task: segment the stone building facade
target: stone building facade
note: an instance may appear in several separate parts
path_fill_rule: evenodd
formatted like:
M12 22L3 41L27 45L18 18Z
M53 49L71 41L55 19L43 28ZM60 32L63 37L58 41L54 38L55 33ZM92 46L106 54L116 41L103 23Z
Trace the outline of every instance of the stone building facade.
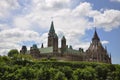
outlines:
M86 61L100 62L109 63L111 63L111 54L108 54L107 49L108 48L104 48L101 43L100 41L100 37L99 39L97 32L96 33L96 28L94 34L94 35L92 39L92 42L89 47L86 51Z
M54 25L52 21L51 25L48 35L48 47L53 47L53 53L58 53L58 37L56 33L55 34Z
M34 44L30 49L31 50L27 50L26 46L23 46L21 50L19 51L24 54L26 53L30 54L34 57L39 59L46 58L56 58L58 60L74 61L84 61L95 62L110 63L111 65L111 55L109 54L108 53L107 49L103 47L100 41L100 37L99 39L96 29L95 30L92 40L92 42L87 50L85 51L81 48L78 49L80 50L76 50L72 48L72 47L71 45L68 49L68 45L67 47L66 42L67 41L64 35L61 40L61 46L59 49L58 44L58 37L56 33L55 34L54 24L52 20L50 28L48 35L48 40L47 47L44 47L42 43L41 48L38 48L37 45Z

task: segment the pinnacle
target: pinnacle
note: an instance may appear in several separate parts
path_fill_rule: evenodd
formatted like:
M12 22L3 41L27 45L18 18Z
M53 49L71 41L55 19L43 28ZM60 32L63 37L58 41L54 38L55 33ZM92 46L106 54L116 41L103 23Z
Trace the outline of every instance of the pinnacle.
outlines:
M98 40L99 41L100 40L97 33L96 28L95 29L94 35L92 39L93 40Z
M50 28L49 33L55 33L54 26L53 20L51 23L51 27Z
M62 40L66 40L64 35L62 38Z

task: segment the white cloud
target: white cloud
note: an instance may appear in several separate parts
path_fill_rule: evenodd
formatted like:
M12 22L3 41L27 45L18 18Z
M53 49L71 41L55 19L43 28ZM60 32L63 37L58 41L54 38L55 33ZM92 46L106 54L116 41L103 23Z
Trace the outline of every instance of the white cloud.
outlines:
M10 14L12 9L13 10L14 10L18 8L19 6L19 5L17 1L18 0L1 0L0 3L0 17L4 18Z
M88 14L92 9L92 5L90 3L86 2L82 3L81 3L73 10L73 14L76 16L80 16L83 17L87 15L88 15Z
M10 27L9 28L7 24L0 24L0 31L3 30L11 28Z
M111 9L112 10L105 10L104 13L102 13L98 15L94 16L94 22L95 26L102 27L107 31L109 31L120 26L120 18L119 14L120 16L120 11Z
M36 32L28 30L13 29L7 29L9 30L4 30L0 32L0 37L1 35L0 40L0 42L3 42L1 43L0 44L0 51L5 52L6 52L5 50L7 50L8 52L8 50L17 48L18 49L20 50L21 46L21 42L28 41L36 41L34 42L39 43L43 40L40 39L41 36ZM2 56L3 54L3 53L0 53ZM24 45L23 42L22 45ZM7 53L4 53L5 54Z
M75 49L83 48L85 52L87 50L90 45L90 42L82 42L79 44L74 46Z
M56 8L57 9L69 7L70 0L45 0L46 6L52 8Z
M30 19L25 18L27 17L21 16L16 16L14 19L13 23L15 24L12 26L22 29L30 29L31 23L30 24Z
M39 35L38 33L33 31L28 30L24 30L16 29L17 28L13 29L4 30L0 32L0 37L1 35L0 40L8 41L6 40L11 41L12 41L15 42L13 41L17 42L27 40L32 40L36 39Z
M120 2L120 0L111 0L109 1L116 2Z
M104 40L100 42L103 44L108 44L110 42L108 41Z
M96 10L93 9L94 4L93 6L92 4L87 2L83 2L77 5L73 8L71 8L73 1L74 0L32 0L31 3L32 4L26 5L24 6L24 10L25 14L19 14L12 16L11 23L12 24L6 24L0 23L0 30L1 30L0 34L1 38L0 39L2 43L0 46L2 46L1 51L6 52L5 50L9 49L8 48L8 46L10 50L12 45L14 49L15 48L19 48L21 46L17 43L21 43L23 41L34 41L40 45L42 42L46 47L47 41L47 36L48 36L46 31L50 28L51 18L52 16L54 22L56 31L58 35L60 38L64 35L66 36L67 40L67 44L72 45L73 45L73 48L79 49L77 48L82 47L86 50L89 44L88 42L83 42L80 40L83 35L84 35L86 30L92 28L96 26L96 27L105 29L107 31L111 30L120 26L120 12L119 10L115 10L113 9L100 11ZM7 14L10 14L12 10L16 10L21 6L18 2L17 0L4 0L0 1L0 7L1 7L5 10L0 9L0 17L4 17L11 16ZM45 33L40 32L42 28L46 32L42 31ZM7 43L12 43L9 45L5 43ZM94 19L90 21L90 18ZM1 3L5 3L4 5ZM13 27L12 28L12 29L9 28ZM5 46L3 45L4 43L5 45Z
M9 50L10 49L0 49L0 55L3 55L1 56L6 55L7 55L7 54Z

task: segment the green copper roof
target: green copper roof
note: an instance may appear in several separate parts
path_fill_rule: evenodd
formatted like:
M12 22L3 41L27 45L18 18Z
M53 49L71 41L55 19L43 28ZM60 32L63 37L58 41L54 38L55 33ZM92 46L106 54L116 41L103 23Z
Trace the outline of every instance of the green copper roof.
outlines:
M51 26L49 32L50 33L55 33L53 21L51 22Z
M40 48L39 51L40 49L40 53L52 53L53 51L53 47L48 47L44 48Z
M33 44L33 49L37 49L37 45L35 44Z
M72 53L77 54L82 53L78 50L76 50L68 48L66 51L68 53Z

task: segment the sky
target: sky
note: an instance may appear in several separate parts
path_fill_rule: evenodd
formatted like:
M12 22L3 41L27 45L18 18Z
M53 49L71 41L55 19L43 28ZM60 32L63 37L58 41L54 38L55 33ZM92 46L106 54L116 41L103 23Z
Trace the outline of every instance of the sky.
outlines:
M120 36L119 38L120 30L120 0L0 0L0 55L7 55L8 51L11 49L16 49L20 50L22 45L26 45L28 49L34 44L38 44L37 45L39 48L43 42L45 47L47 46L47 42L48 32L50 27L51 21L53 21L56 32L58 34L59 40L59 48L60 46L60 41L63 35L64 36L65 36L67 40L67 45L72 45L74 49L83 48L84 48L84 52L89 46L94 33L95 27L96 27L99 36L102 44L103 44L104 48L106 45L109 55L111 52L112 58L112 63L115 64L120 64Z

